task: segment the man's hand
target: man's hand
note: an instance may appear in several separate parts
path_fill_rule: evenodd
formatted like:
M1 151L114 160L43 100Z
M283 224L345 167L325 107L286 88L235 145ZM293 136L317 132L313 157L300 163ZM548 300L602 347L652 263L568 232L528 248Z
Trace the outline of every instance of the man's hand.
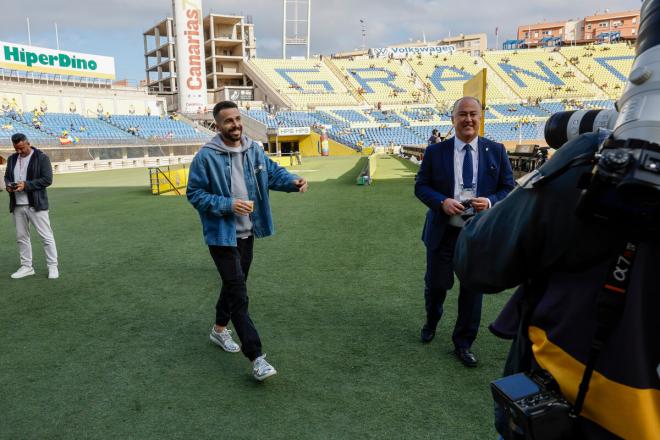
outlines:
M252 202L238 199L234 199L232 205L232 210L235 214L243 216L249 215L253 210L253 206Z
M485 210L489 208L490 204L489 199L482 197L477 197L479 198L475 198L471 199L472 205L477 213Z
M307 191L308 189L308 184L305 178L300 178L293 181L293 182L298 189L299 192L303 193Z
M465 208L460 202L456 200L451 198L446 198L442 204L442 208L445 213L450 216L456 215L462 213Z
M26 182L22 181L15 184L9 185L8 184L5 188L7 192L20 192L24 191L25 187L25 183Z

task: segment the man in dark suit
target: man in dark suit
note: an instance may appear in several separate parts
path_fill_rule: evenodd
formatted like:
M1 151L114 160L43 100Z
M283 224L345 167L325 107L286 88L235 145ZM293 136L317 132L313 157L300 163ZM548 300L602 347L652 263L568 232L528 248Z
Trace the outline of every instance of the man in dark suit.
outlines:
M440 143L428 146L415 182L415 194L428 208L422 238L427 250L427 265L425 279L426 322L421 331L422 342L430 342L435 335L437 325L443 313L443 305L447 292L454 284L453 257L456 241L464 222L462 217L468 200L476 213L489 209L505 197L514 187L512 171L504 145L478 136L482 114L481 104L476 98L464 97L454 103L451 117L456 136ZM458 301L458 315L452 336L455 354L465 366L475 367L478 361L470 349L477 335L481 316L482 294L468 290L461 286Z

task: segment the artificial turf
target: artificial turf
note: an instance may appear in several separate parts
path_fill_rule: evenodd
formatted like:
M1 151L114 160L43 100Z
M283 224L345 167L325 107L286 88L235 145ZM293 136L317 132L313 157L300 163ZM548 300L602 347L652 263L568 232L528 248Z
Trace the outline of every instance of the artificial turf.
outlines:
M373 186L356 186L365 158L310 158L296 168L311 181L308 194L270 193L277 235L257 241L248 285L251 315L259 330L267 357L280 373L261 384L253 381L249 363L241 354L224 353L208 341L220 281L202 237L198 215L183 197L150 196L146 169L59 175L49 192L52 223L60 256L60 280L47 280L43 252L36 234L32 235L37 275L16 281L9 278L19 263L6 192L0 195L5 207L0 221L0 439L270 439L495 439L488 382L499 377L509 344L492 336L484 326L493 320L508 294L485 296L481 331L474 348L481 365L469 371L451 356L451 336L456 310L456 287L446 300L446 311L435 340L426 346L419 342L419 330L424 318L423 294L424 248L419 238L426 208L413 196L414 166L391 156L380 160Z

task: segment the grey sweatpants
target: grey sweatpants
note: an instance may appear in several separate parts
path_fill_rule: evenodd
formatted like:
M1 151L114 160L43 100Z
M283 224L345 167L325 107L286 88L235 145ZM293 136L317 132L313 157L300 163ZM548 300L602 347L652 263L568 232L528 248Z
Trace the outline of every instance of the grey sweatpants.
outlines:
M19 250L21 265L27 267L32 267L32 252L30 236L30 224L32 224L41 238L46 256L46 262L49 267L57 267L58 263L57 251L54 237L52 229L50 225L48 210L42 211L36 211L32 208L26 205L15 206L13 214L14 221L16 229L16 237Z

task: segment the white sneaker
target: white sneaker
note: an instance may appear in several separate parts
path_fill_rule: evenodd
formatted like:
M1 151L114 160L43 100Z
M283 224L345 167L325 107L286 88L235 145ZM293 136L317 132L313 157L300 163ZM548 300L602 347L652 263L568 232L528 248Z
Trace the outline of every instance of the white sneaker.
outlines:
M273 375L277 374L277 372L273 366L268 363L265 359L266 355L262 355L253 361L253 375L256 380L261 381Z
M48 267L48 278L51 279L55 279L59 278L59 274L58 267L54 266L50 266L52 267Z
M11 278L16 279L18 279L33 275L36 273L32 267L21 266L16 272L11 275Z
M212 326L210 336L210 340L214 343L219 346L224 350L228 352L234 353L240 351L240 347L232 338L231 334L231 330L225 328L222 332L218 332L215 330L215 326Z

